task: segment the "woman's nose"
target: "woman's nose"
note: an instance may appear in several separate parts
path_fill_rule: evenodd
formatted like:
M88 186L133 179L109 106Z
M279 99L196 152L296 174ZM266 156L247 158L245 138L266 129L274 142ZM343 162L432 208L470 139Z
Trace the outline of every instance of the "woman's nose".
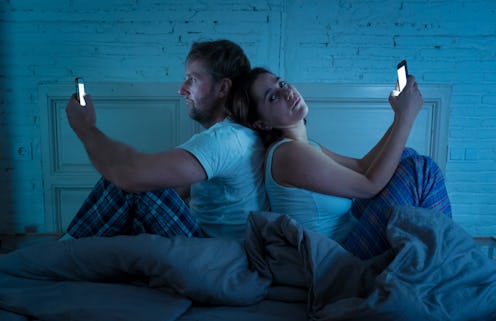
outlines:
M285 97L285 100L288 101L291 99L292 99L293 93L293 92L289 86L288 87L282 88L284 97Z

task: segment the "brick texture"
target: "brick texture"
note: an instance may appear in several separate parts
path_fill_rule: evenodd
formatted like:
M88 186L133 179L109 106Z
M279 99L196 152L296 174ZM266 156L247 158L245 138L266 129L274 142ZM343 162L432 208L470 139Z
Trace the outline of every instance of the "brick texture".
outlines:
M183 79L183 60L193 40L228 38L242 44L254 65L265 65L293 82L395 83L395 64L403 58L408 59L410 72L422 83L451 84L452 90L449 135L449 148L446 175L448 189L453 204L454 218L473 235L496 235L496 1L427 0L397 1L310 1L288 0L215 1L57 0L48 1L26 0L0 0L0 233L33 231L44 232L43 202L38 93L39 83L72 82L75 75L84 75L87 81L171 82Z

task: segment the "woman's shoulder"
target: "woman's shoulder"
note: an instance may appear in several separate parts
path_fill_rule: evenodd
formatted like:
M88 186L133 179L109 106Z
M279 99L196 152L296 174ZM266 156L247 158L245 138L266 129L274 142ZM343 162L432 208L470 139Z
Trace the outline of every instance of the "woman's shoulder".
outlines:
M285 152L292 152L296 150L305 151L305 150L312 151L316 150L317 151L321 151L321 145L314 141L310 141L306 142L289 138L285 138L272 143L268 148L268 150L279 150Z
M321 154L321 149L319 144L312 142L312 143L295 140L286 138L275 142L270 145L267 151L267 156L277 162L283 163L287 165L291 163L298 163L303 161L310 155Z
M309 178L309 173L314 173L314 171L319 171L325 161L326 156L318 149L307 142L294 140L289 140L276 146L277 148L272 150L272 154L267 154L267 166L270 167L271 173L275 181L284 186L304 188L305 184Z
M288 138L284 138L271 143L267 149L267 153L266 153L269 158L273 158L273 155L285 155L293 152L297 149L298 149L301 143L299 141Z
M270 144L267 149L269 152L277 149L282 145L286 143L290 143L295 141L293 140L288 138L284 138L275 141Z

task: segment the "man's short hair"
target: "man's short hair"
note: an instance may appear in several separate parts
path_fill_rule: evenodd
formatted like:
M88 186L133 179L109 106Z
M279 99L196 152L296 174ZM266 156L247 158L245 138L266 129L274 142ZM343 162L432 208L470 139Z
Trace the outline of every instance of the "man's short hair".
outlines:
M229 40L215 40L217 41L194 42L186 59L186 62L199 59L205 62L209 71L213 78L217 81L223 78L230 78L233 82L245 75L250 71L251 67L249 60L242 49L239 45Z

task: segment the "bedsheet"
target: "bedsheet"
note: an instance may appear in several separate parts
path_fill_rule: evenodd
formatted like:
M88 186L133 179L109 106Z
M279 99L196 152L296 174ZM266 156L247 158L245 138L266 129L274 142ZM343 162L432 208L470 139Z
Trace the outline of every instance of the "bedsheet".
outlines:
M387 233L392 250L365 262L353 256L332 240L303 228L287 216L268 212L251 213L244 243L221 239L164 238L152 235L122 236L107 238L95 237L42 244L18 250L0 258L0 320L176 320L180 321L203 320L232 320L235 314L238 321L254 319L271 320L496 320L496 263L485 256L470 235L454 222L430 210L406 207L398 207L390 209Z

